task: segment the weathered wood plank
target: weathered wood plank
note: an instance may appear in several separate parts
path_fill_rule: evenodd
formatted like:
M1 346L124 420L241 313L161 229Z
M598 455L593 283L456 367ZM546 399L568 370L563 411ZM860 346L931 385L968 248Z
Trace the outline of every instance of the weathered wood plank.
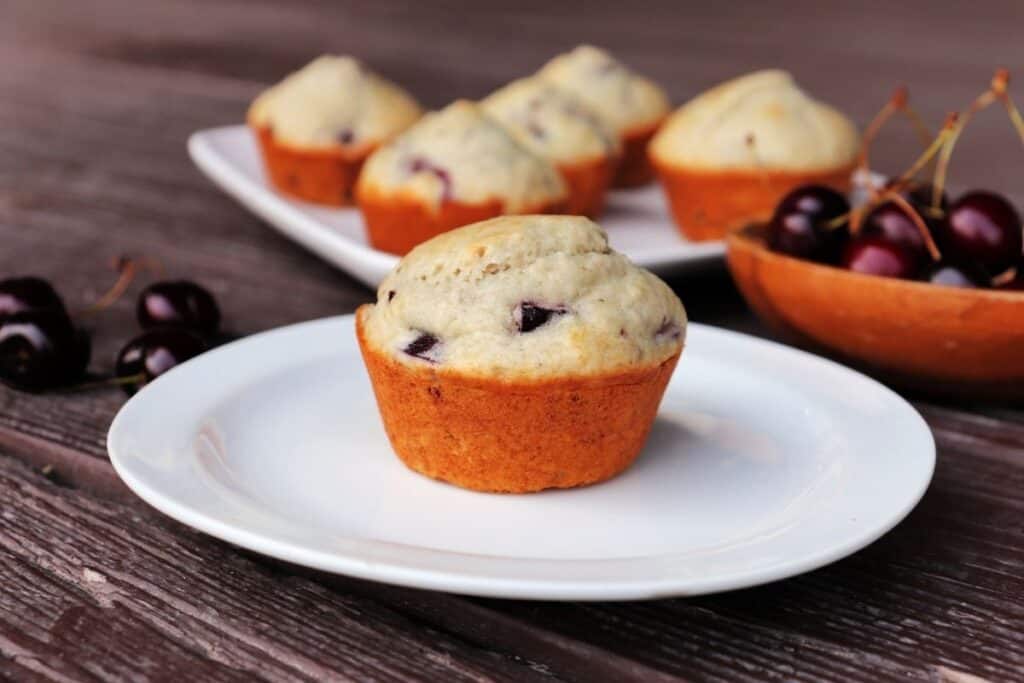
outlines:
M92 499L80 492L55 486L7 457L0 457L0 576L4 577L0 600L0 655L47 677L118 679L146 677L168 680L177 676L197 680L320 680L346 678L357 680L551 680L523 662L517 662L411 620L369 599L327 589L307 579L264 568L224 545L126 505Z
M0 457L0 679L93 680L116 678L292 679L305 677L490 679L556 676L566 680L792 680L908 678L953 681L962 671L996 680L1024 679L1021 632L1023 598L1024 411L1012 406L919 403L940 444L938 476L920 508L891 535L853 558L800 579L718 597L628 605L562 605L473 600L336 578L267 562L184 529L145 510L55 487ZM169 275L193 278L215 290L232 331L244 334L305 319L350 311L371 294L264 226L203 180L186 157L183 141L194 129L239 121L252 94L317 53L330 50L359 54L433 107L459 96L479 96L583 39L605 45L666 84L677 102L727 76L772 64L791 68L811 90L866 122L898 82L907 82L922 113L934 122L975 95L998 62L1018 70L1024 65L1020 5L1009 0L976 7L876 1L823 8L817 2L700 4L651 3L626 12L616 5L557 3L443 3L198 0L171 3L89 0L72 13L61 0L6 0L0 14L0 276L31 271L52 278L75 308L89 303L111 281L107 261L120 253L157 257ZM28 397L0 387L0 448L110 498L125 494L105 462L104 432L123 397L116 391ZM1017 179L1024 156L1002 116L992 112L971 128L958 149L952 178L957 187L991 186L1024 203ZM672 280L694 319L766 335L745 309L723 271ZM94 321L96 370L108 370L118 346L134 333L130 295ZM899 169L914 151L913 137L899 123L884 134L874 155L883 170Z

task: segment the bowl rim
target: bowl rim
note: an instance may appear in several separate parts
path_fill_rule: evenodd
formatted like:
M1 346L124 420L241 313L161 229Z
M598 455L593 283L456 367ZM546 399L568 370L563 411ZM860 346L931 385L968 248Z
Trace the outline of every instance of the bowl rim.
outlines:
M840 267L806 260L773 251L765 245L764 234L767 224L752 224L727 234L727 259L735 249L745 249L755 253L757 258L789 262L819 273L828 273L830 277L847 278L854 282L871 283L878 287L903 288L930 295L936 293L952 296L998 302L1016 303L1024 305L1024 292L986 288L965 288L936 285L920 281L870 275L846 270Z

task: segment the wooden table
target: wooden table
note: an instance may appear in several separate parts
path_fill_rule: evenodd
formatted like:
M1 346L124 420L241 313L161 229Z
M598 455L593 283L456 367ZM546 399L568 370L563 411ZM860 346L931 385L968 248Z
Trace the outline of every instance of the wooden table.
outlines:
M475 599L385 586L306 571L248 554L170 521L135 500L118 481L106 459L103 434L124 397L117 391L30 396L0 389L0 676L16 680L291 680L295 679L572 680L733 680L1024 679L1024 412L1010 407L916 400L940 447L935 480L921 504L902 525L866 550L824 569L773 585L711 597L617 604L536 603ZM562 3L359 3L181 0L177 2L1 0L0 19L0 276L33 273L53 279L73 307L86 304L111 283L110 259L121 254L153 257L171 274L200 281L216 292L232 329L243 334L306 319L350 311L372 293L271 231L204 180L185 156L184 141L192 130L240 121L247 103L261 88L324 50L359 55L436 107L457 96L477 97L579 41L597 41L665 84L677 102L726 77L770 64L791 68L810 89L865 123L899 82L907 82L922 113L932 121L966 104L1000 63L1024 73L1024 9L1014 0L944 9L937 3L849 3L826 10L811 0L787 3L621 3L593 8ZM994 186L1024 207L1024 153L1002 116L993 112L967 134L956 156L954 186ZM767 335L738 298L723 269L672 281L695 320ZM96 370L109 370L116 349L134 332L131 295L94 320ZM899 170L914 150L910 130L898 124L884 135L875 154L882 170Z

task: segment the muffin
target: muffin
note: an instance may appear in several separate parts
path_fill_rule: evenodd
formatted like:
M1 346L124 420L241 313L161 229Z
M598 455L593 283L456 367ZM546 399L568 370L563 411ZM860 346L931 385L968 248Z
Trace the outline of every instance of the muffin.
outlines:
M597 217L602 211L608 189L611 183L621 149L617 134L579 99L568 91L539 78L526 78L515 81L495 92L480 103L485 111L508 129L522 145L554 164L563 178L569 190L565 213Z
M526 492L579 486L605 480L625 470L641 450L683 346L687 318L681 302L661 280L609 248L605 233L591 220L577 216L512 216L493 219L446 233L412 250L381 284L376 301L357 310L356 331L388 437L396 453L408 467L427 476L477 491Z
M420 243L450 229L505 214L557 213L564 209L568 193L563 180L553 165L522 146L512 135L474 103L459 100L441 111L428 114L418 123L389 144L382 147L368 159L357 185L356 193L370 242L375 248L401 255Z
M247 119L257 138L270 181L281 192L304 200L331 205L350 205L353 187L361 166L372 151L408 127L420 117L421 109L414 99L399 87L375 75L352 57L322 56L258 96L249 109Z
M613 183L618 187L633 187L649 183L653 176L646 150L649 142L669 112L669 101L664 91L652 81L634 73L603 50L589 45L583 45L550 61L539 73L541 77L577 95L617 133L623 143L623 154Z
M807 96L786 71L765 70L725 82L690 101L672 114L650 145L650 154L668 197L675 221L685 236L695 240L720 239L728 232L769 218L778 200L795 187L812 182L848 191L861 140L854 124L838 111Z

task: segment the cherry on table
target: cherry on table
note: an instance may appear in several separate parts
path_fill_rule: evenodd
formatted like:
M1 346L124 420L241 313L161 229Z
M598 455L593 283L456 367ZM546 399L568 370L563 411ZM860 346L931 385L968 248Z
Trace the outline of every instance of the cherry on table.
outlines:
M4 317L0 322L0 380L14 388L29 391L37 391L69 386L83 376L90 357L91 345L88 336L74 327L63 309L41 309L21 311Z
M848 243L843 251L840 261L841 267L858 273L888 277L910 279L915 277L919 269L919 262L916 256L902 245L876 235L857 236Z
M823 262L834 262L841 252L843 244L849 239L849 224L830 227L829 223L849 212L849 203L842 194L831 188L819 185L807 185L796 188L785 196L776 207L768 226L768 245L772 250L799 258Z
M42 310L56 310L62 312L66 311L63 301L59 295L49 282L41 278L32 276L5 279L0 282L0 317L6 316L25 311Z
M220 311L212 294L200 285L184 280L159 282L149 285L139 294L136 315L140 326L144 329L166 326L182 327L209 337L217 332L220 322Z
M201 337L184 328L164 327L146 331L128 342L121 350L116 358L115 376L125 391L130 395L174 367L206 351L206 344Z
M941 242L944 251L956 254L957 258L972 261L983 267L990 275L997 275L1016 265L1021 258L1024 236L1021 219L1015 208L1006 200L997 194L985 191L972 191L962 196L951 205L940 228Z

